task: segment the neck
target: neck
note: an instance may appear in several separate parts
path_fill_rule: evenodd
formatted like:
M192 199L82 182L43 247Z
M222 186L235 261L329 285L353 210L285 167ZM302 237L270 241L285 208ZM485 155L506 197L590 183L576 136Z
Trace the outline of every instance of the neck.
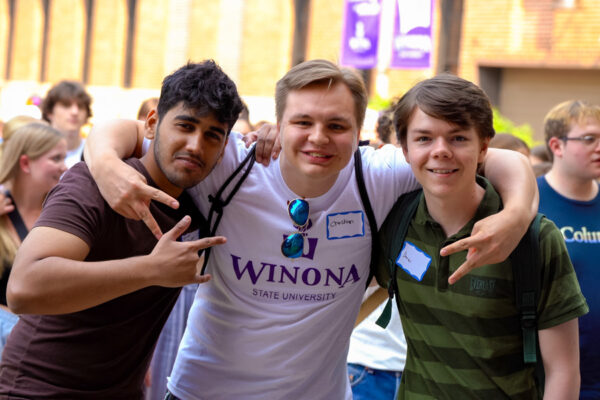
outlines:
M563 172L559 165L555 162L549 172L545 176L548 183L556 192L567 198L580 201L589 201L594 199L598 194L598 184L594 179L575 176Z
M434 220L440 224L447 237L454 235L462 229L474 216L482 200L486 190L474 182L474 187L468 191L461 191L459 195L451 196L436 196L424 190L425 199L429 213Z
M37 219L40 215L42 210L43 202L47 194L48 193L40 193L31 189L35 185L30 184L23 179L17 179L11 183L11 194L21 216L27 228L30 230Z
M148 173L159 189L171 196L175 198L179 197L183 191L183 188L177 186L170 182L164 173L160 168L155 160L154 155L153 144L148 151L140 160L146 169Z
M67 150L70 151L77 149L80 146L82 139L79 132L77 131L75 132L63 132L65 137L67 141Z
M280 170L283 178L287 186L298 196L304 198L311 198L318 197L325 194L332 188L336 181L339 174L325 176L321 178L315 177L309 177L304 175L286 162L283 153L280 158Z

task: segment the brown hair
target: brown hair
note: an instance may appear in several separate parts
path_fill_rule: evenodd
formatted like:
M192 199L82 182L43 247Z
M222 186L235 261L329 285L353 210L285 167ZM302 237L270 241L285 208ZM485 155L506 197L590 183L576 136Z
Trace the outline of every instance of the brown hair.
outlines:
M411 116L416 107L432 117L443 120L463 128L474 127L477 133L481 139L494 137L495 133L493 126L493 113L489 99L479 87L471 82L450 74L442 74L430 79L419 82L403 95L394 108L393 121L399 143L404 147L406 146L408 124Z
M48 92L42 103L41 109L42 111L42 118L50 123L49 115L53 113L54 106L58 103L68 104L72 102L77 102L80 107L85 109L87 114L87 118L92 117L91 106L92 98L86 91L83 85L76 81L63 80L51 88Z
M310 85L327 82L331 85L340 82L347 86L351 93L354 101L355 107L356 120L358 129L362 127L367 107L368 97L364 83L361 77L353 71L349 69L340 67L333 63L326 60L317 59L304 62L295 66L286 73L277 83L275 97L277 122L280 122L286 107L287 97L290 91L301 89Z

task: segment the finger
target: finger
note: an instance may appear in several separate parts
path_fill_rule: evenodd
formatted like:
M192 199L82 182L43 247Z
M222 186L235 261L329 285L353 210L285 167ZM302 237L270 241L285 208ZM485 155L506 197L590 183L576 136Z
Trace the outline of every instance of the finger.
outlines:
M478 262L479 259L477 250L474 248L469 248L465 262L450 276L448 280L449 284L453 284L455 283L479 265Z
M189 227L191 223L191 217L187 215L185 215L176 225L167 232L166 232L164 236L166 236L171 240L176 240L183 234L184 234Z
M205 283L211 280L211 275L207 274L202 275L198 274L195 277L195 282L198 283Z
M246 146L246 148L249 148L253 143L257 141L258 136L256 131L252 131L243 136L242 139L244 142Z
M213 237L209 237L200 239L193 241L188 242L190 245L193 251L197 252L198 250L205 249L209 247L226 243L226 238L222 236L217 236Z
M281 151L282 147L281 148L280 136L277 132L275 138L274 142L275 142L273 147L272 156L273 160L277 159ZM276 129L276 128L277 127L273 128Z
M141 214L140 218L149 229L156 238L160 240L163 235L161 230L158 224L149 210L146 207L146 211ZM177 235L172 239L174 240L180 235ZM189 222L188 225L189 227Z
M448 282L449 284L453 284L455 283L471 271L474 267L469 260L467 260L448 278Z
M263 140L259 140L256 142L255 149L255 156L256 162L257 162L264 165L264 156L263 158L264 152L264 146L265 144Z
M142 193L142 197L145 199L150 199L164 204L172 208L177 209L179 205L178 201L164 192L160 190L147 185L145 185L140 189Z
M14 205L10 204L3 206L3 212L0 212L0 215L8 214L9 213L13 211L14 211Z
M467 238L463 239L446 246L440 250L440 255L442 256L446 256L462 251L466 250L472 245L471 241L472 243L471 236Z

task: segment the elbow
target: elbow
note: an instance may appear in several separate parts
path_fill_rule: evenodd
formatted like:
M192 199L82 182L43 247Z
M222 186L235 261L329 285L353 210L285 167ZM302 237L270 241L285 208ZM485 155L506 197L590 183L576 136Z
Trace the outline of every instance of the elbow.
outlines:
M32 313L32 306L33 300L31 291L27 287L11 277L8 283L6 293L7 305L12 312L16 314L25 314Z

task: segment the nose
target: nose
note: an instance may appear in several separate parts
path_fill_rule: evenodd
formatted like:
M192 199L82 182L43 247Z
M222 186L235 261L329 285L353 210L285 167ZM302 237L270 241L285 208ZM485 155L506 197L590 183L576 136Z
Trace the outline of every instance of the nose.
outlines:
M61 175L68 169L66 165L64 158L63 161L61 163L59 168L60 168Z
M433 157L444 158L451 158L452 154L450 147L446 139L441 137L435 139L433 143L432 152L431 152Z
M323 145L327 143L328 143L329 139L324 127L320 124L315 124L311 130L308 139L311 143L318 145Z
M81 107L80 107L78 103L74 102L73 102L69 108L69 110L70 112L75 114L79 113Z
M186 145L186 151L191 154L195 155L199 155L202 151L203 143L203 136L202 132L198 132L195 134L188 135Z

